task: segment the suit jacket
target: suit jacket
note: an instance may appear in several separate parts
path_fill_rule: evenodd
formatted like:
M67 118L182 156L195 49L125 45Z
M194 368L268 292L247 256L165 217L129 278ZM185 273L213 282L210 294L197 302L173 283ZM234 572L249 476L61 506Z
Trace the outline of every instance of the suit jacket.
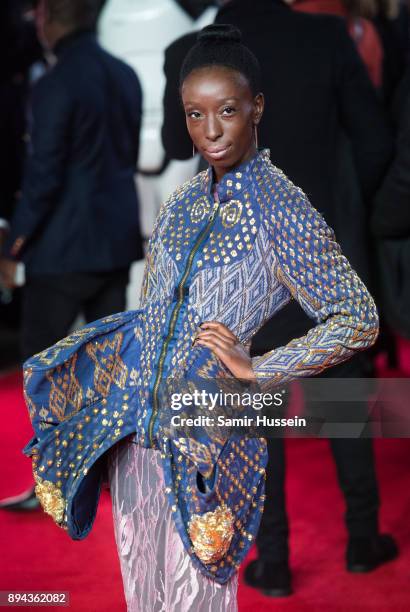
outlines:
M372 218L372 230L375 237L374 249L378 266L377 287L380 307L386 321L394 331L406 338L410 337L410 70L409 68L396 93L393 107L397 126L396 152L389 169L375 197Z
M302 188L333 229L348 259L364 280L370 285L367 237L368 215L367 204L379 183L390 157L392 142L390 129L368 76L342 19L334 16L320 16L295 13L281 2L273 0L235 0L219 10L216 23L231 23L241 30L244 43L257 55L262 71L262 88L266 101L265 111L259 129L259 143L270 148L272 159L293 181ZM186 130L185 119L178 92L178 75L184 57L195 41L196 34L189 34L174 42L166 51L164 68L167 80L164 98L164 122L162 132L164 146L170 158L185 159L192 155L192 144ZM306 331L313 323L292 303L254 339L254 351L265 350L269 346L282 344ZM341 166L344 174L340 180Z
M26 107L28 95L28 72L31 65L42 58L42 50L36 36L34 24L22 22L14 12L18 13L19 8L13 1L1 2L0 13L0 164L0 219L10 221L15 205L17 192L21 189L21 185L24 156L24 135L26 127Z
M261 391L270 391L294 379L311 375L345 361L374 342L378 332L378 316L372 297L342 254L333 232L303 194L281 171L270 163L268 151L262 151L224 176L217 186L218 199L212 197L212 170L202 172L173 193L160 210L149 245L139 311L119 314L90 324L25 363L25 395L36 435L24 451L33 458L37 494L46 511L75 539L85 537L93 524L102 476L100 457L121 439L133 433L138 444L161 450L166 488L176 526L193 563L207 576L223 583L230 579L255 539L263 509L265 468L267 459L266 441L258 436L240 436L223 427L200 427L196 430L170 428L172 412L167 389L171 393L181 390L177 381L198 384L205 380L205 390L218 391L229 371L208 347L192 344L201 321L217 320L229 327L246 348L254 334L293 297L318 325L305 336L251 360ZM209 414L206 402L198 412ZM236 417L240 410L233 406Z
M25 126L24 113L24 104L26 96L26 83L2 82L0 86L0 112L1 116L0 129L0 165L1 169L0 192L0 219L10 221L16 201L16 195L21 186L22 171L24 156L24 143L23 139Z
M141 112L141 89L137 76L129 66L104 51L98 44L93 33L81 31L70 35L61 40L55 49L58 59L56 65L35 86L32 99L32 119L31 142L21 199L13 218L9 247L18 236L26 236L27 242L22 254L29 276L84 271L107 271L126 266L143 256L139 222L138 203L134 179L137 161Z
M377 237L386 238L403 238L410 237L410 69L408 69L397 91L393 107L397 126L397 134L395 155L381 186L375 197L372 219L372 231Z

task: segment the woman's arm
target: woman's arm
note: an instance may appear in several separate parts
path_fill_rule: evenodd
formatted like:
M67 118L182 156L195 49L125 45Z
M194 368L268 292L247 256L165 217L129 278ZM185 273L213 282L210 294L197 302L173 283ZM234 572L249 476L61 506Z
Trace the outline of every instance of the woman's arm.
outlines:
M252 366L257 380L263 389L290 381L296 378L314 375L349 358L356 352L371 346L377 338L379 326L375 303L365 286L342 253L332 229L328 226L320 213L311 205L302 191L295 186L276 168L270 187L271 195L265 205L265 222L276 257L274 271L281 283L285 285L307 314L319 324L305 335L291 341L286 346L280 347L252 359ZM345 221L354 223L354 219Z

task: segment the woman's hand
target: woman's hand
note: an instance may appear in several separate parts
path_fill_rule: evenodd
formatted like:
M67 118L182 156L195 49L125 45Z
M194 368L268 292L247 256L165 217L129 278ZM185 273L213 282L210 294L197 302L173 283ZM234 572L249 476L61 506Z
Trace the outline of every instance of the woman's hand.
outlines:
M231 372L233 376L239 379L256 382L256 378L253 371L251 359L243 346L235 335L222 323L215 321L206 321L201 324L199 332L198 331L192 346L200 345L209 347L212 351L223 363Z

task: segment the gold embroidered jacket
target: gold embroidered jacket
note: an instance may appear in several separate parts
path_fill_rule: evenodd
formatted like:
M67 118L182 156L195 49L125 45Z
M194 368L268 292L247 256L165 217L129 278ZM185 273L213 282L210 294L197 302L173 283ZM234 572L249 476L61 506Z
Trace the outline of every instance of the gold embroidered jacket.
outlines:
M293 297L318 324L307 335L251 360L260 387L265 390L301 376L311 376L373 344L378 334L378 316L372 297L342 254L333 232L303 194L270 160L267 149L223 178L217 188L219 198L212 198L212 169L202 172L173 193L160 210L149 245L139 311L123 313L90 324L25 363L25 386L26 398L36 435L24 450L33 460L38 495L46 511L75 538L84 538L92 527L101 484L101 457L121 438L134 433L137 444L160 449L168 495L177 528L194 563L207 575L222 583L227 581L243 559L255 537L263 510L266 445L262 438L213 438L205 428L199 438L171 438L164 434L160 416L169 408L161 402L161 383L174 377L200 375L214 380L226 369L207 347L191 346L200 322L213 319L226 324L246 347L258 329ZM198 474L206 480L207 488L198 486Z

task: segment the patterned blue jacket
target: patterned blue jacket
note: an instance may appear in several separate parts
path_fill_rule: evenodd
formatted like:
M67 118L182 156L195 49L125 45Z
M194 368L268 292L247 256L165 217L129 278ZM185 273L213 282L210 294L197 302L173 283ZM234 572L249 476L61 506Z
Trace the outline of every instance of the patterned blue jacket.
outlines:
M36 435L23 451L32 458L37 494L46 512L76 540L85 537L92 527L103 476L103 455L119 440L133 433L138 444L160 449L169 500L178 531L191 558L203 573L224 584L242 561L255 538L263 509L265 468L267 460L265 439L237 436L226 439L211 436L205 429L199 438L166 436L158 415L168 408L161 403L160 382L175 376L216 378L227 370L207 347L191 346L201 321L218 320L230 328L246 348L259 328L293 297L318 324L305 335L252 360L255 375L263 392L299 377L314 375L371 345L378 335L378 316L372 297L344 257L332 231L300 190L270 161L267 149L223 178L217 187L218 198L212 197L212 170L203 171L174 192L161 208L150 240L139 310L122 313L91 323L25 362L25 396ZM206 488L198 485L198 475L205 480Z

